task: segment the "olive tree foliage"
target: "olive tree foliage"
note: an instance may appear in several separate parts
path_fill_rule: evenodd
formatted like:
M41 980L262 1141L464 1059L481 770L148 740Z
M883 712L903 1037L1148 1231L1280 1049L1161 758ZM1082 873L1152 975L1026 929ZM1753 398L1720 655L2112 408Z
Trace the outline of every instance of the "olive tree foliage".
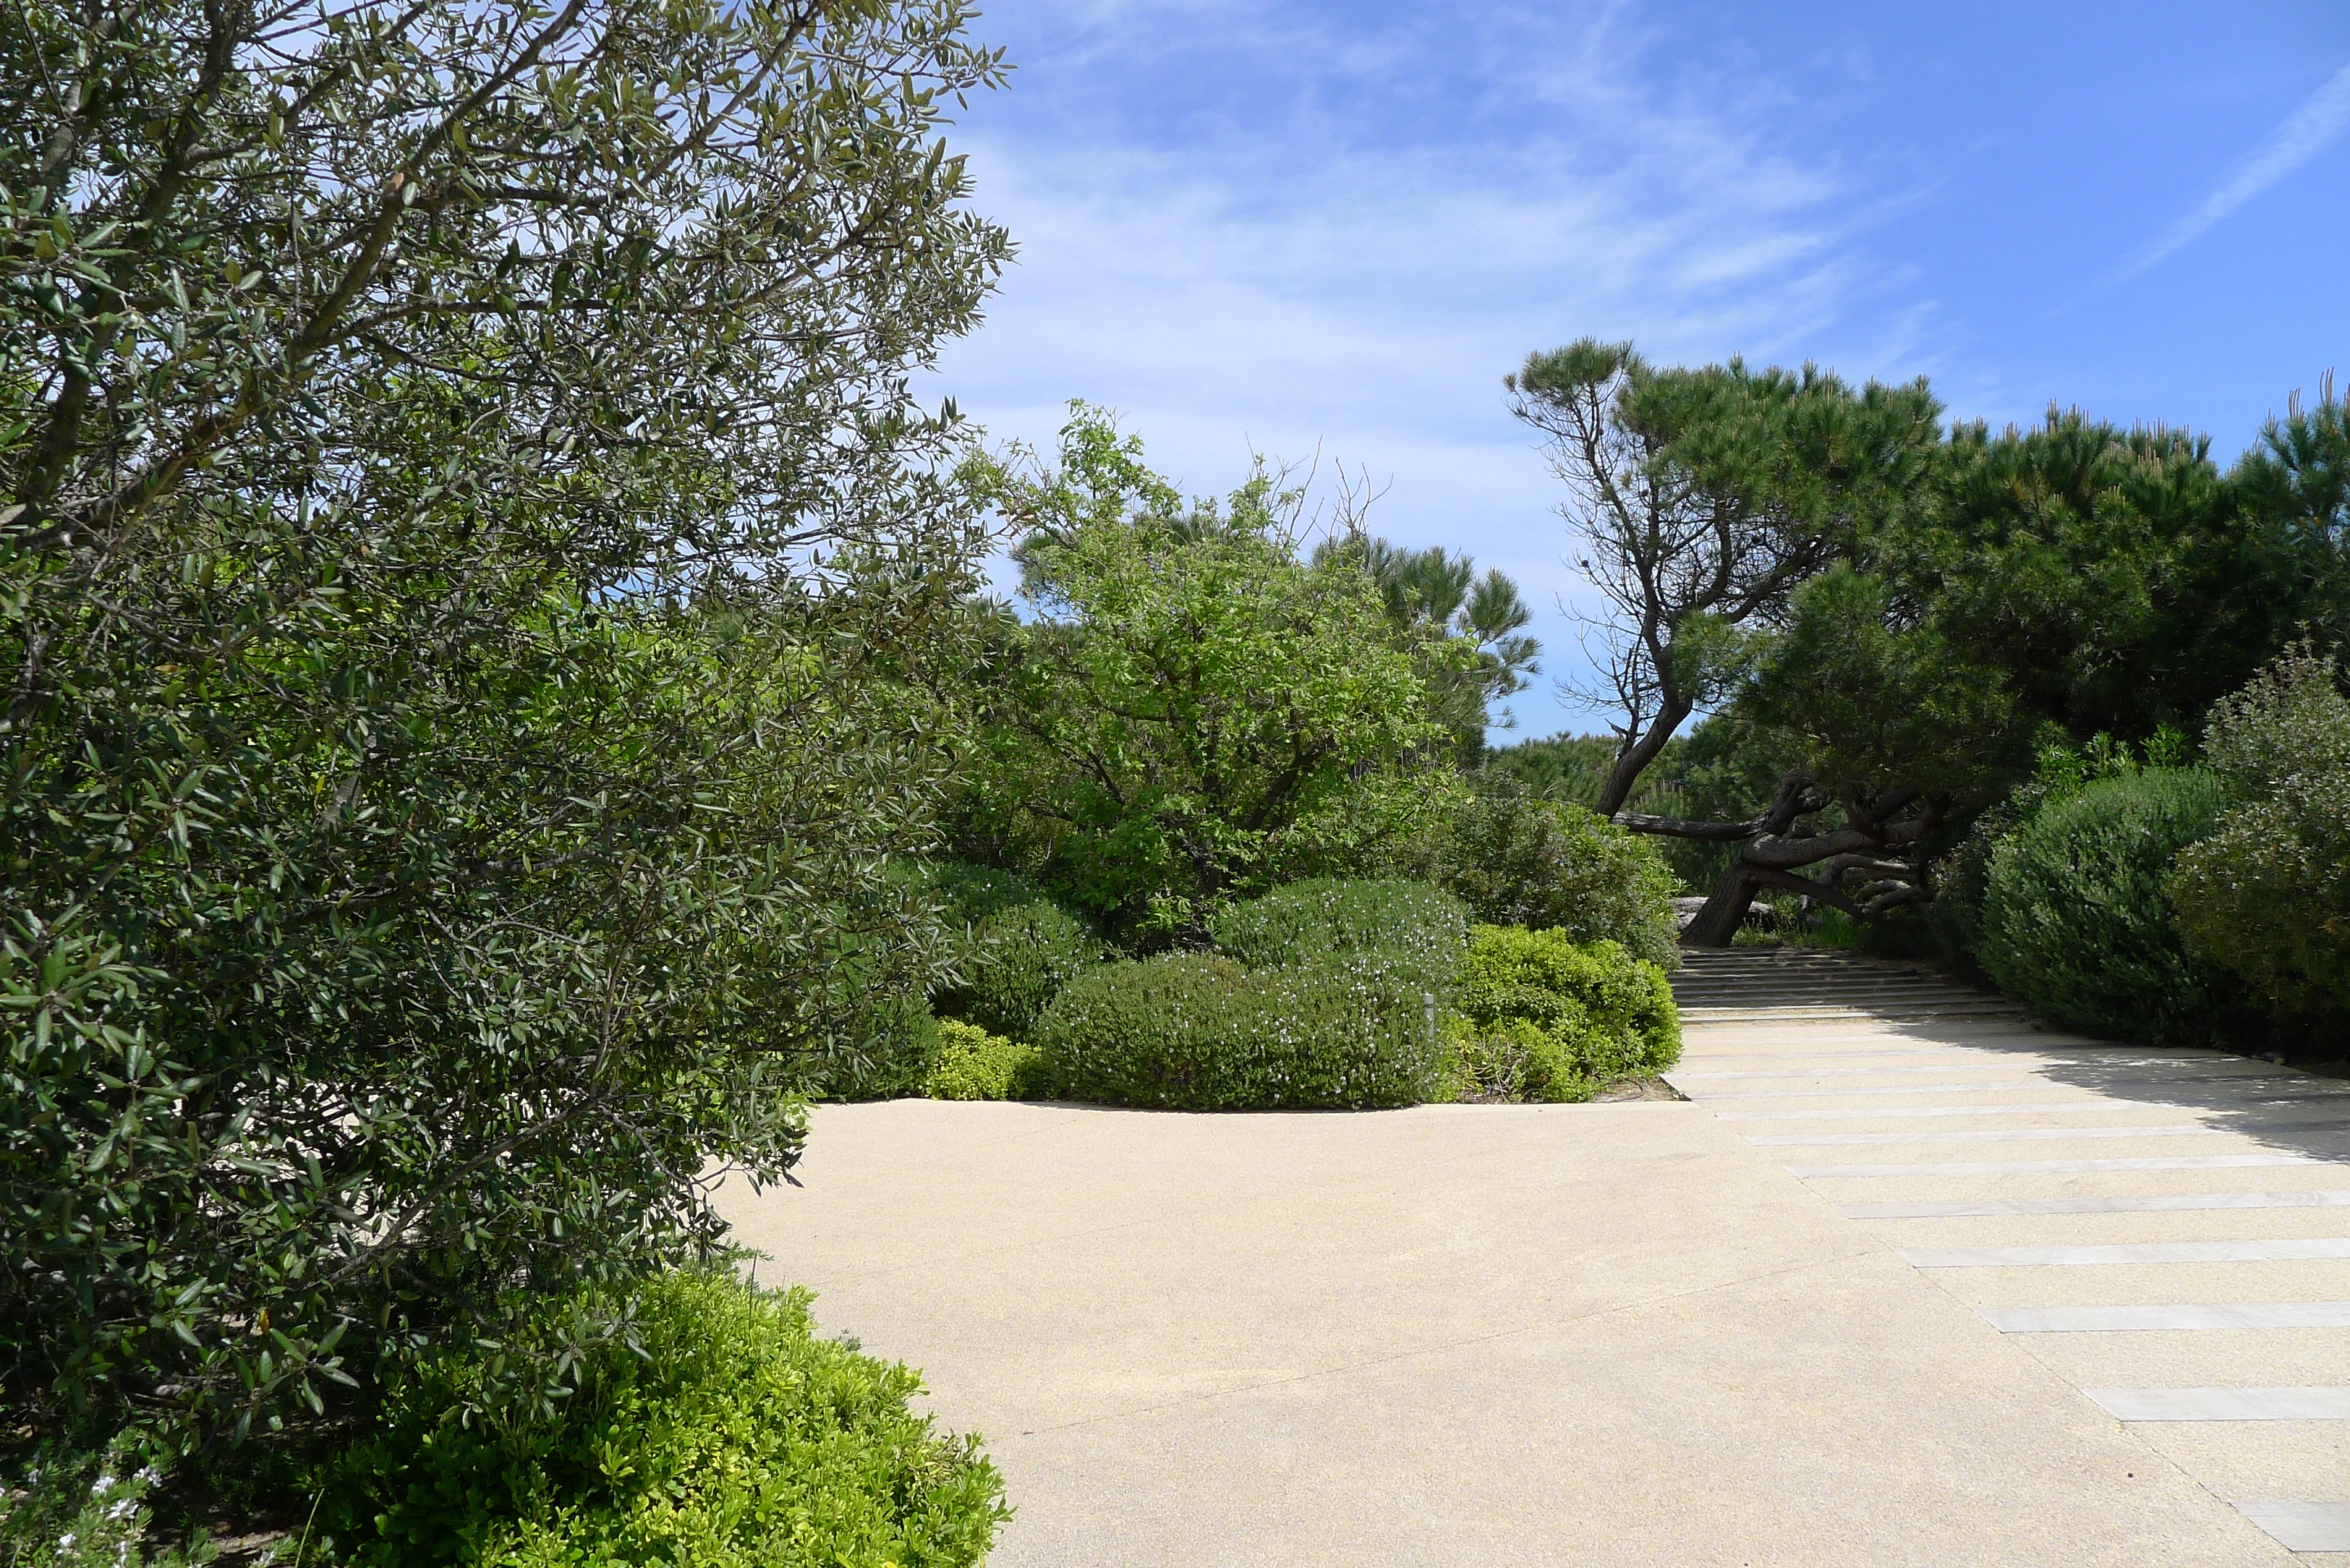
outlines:
M1377 859L1380 846L1426 826L1451 777L1429 675L1471 668L1477 651L1463 639L1424 626L1407 647L1358 554L1342 551L1310 562L1298 556L1301 496L1262 467L1223 502L1187 502L1103 412L1079 405L1052 464L1024 452L986 463L988 492L1018 534L1024 621L1003 613L976 682L980 710L959 832L970 855L1031 871L1059 898L1143 946L1200 940L1209 916L1228 900L1300 877L1347 872Z
M1902 505L1939 437L1939 409L1922 381L1900 388L1870 383L1858 391L1817 369L1753 370L1739 360L1694 369L1655 368L1626 344L1588 339L1533 356L1507 381L1513 412L1539 431L1569 496L1563 508L1577 565L1599 597L1586 629L1596 641L1604 690L1567 693L1611 713L1619 748L1596 807L1604 815L1621 811L1643 773L1692 713L1721 700L1741 679L1745 635L1781 616L1794 589L1835 558L1869 518Z
M38 1421L145 1410L200 1436L316 1411L387 1357L494 1328L522 1293L709 1252L721 1237L699 1182L713 1154L772 1178L795 1158L798 1085L860 1068L872 994L920 987L935 966L935 921L883 869L922 838L943 765L928 675L957 624L981 538L944 460L961 438L908 400L906 376L974 319L1008 242L962 206L965 172L939 140L948 107L1000 78L1000 58L965 40L961 0L580 0L520 5L77 0L0 15L0 1371L6 1402Z

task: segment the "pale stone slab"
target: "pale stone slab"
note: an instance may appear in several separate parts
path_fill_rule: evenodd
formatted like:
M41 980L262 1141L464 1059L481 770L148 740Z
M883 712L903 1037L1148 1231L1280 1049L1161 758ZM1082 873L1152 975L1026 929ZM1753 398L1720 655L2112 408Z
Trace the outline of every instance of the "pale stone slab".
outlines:
M1944 1218L2191 1210L2350 1207L2350 1189L2304 1191L2188 1193L1842 1204L1838 1211L1851 1219Z
M1837 1096L1854 1098L1902 1095L1954 1094L1977 1094L2017 1088L2067 1086L2048 1085L2044 1080L2023 1079L1995 1083L1945 1084L1868 1088L1838 1087L1795 1090L1741 1091L1727 1093L1701 1092L1687 1095L1692 1101L1715 1102Z
M1918 1268L1948 1268L2279 1262L2350 1259L2350 1238L2280 1238L2260 1240L1902 1251L1903 1259Z
M2268 1502L2239 1501L2233 1505L2290 1551L2300 1552L2350 1552L2350 1502L2272 1501Z
M2166 1137L2229 1136L2247 1129L2224 1128L2197 1124L2113 1127L2011 1129L1968 1132L1745 1136L1748 1142L1760 1146L1784 1147L1876 1144L1939 1144L1970 1142Z
M1875 1119L1878 1120L2015 1115L2092 1114L2132 1110L2199 1108L2178 1102L2147 1102L2096 1099L2075 1099L2018 1105L1881 1108L1872 1107L1771 1111L1715 1111L1718 1120L1744 1122L1786 1120Z
M2263 1153L2223 1156L1990 1162L1966 1162L1787 1167L1789 1173L1802 1179L2001 1175L2021 1173L2082 1173L2134 1170L2178 1170L2350 1164L2350 1158Z
M2010 1334L2118 1333L2350 1327L2350 1302L2277 1302L2160 1304L2045 1308L1978 1308L1979 1313L1996 1328Z
M2084 1389L2085 1393L2116 1417L2126 1421L2236 1421L2350 1420L2350 1386L2290 1388L2222 1387L2168 1389Z

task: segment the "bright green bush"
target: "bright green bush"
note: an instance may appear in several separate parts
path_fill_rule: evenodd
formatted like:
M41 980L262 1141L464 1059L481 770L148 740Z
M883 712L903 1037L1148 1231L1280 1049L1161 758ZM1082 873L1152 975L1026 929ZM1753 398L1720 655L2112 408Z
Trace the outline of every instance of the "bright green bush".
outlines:
M1211 923L1211 934L1221 951L1254 969L1278 969L1345 959L1365 962L1395 975L1399 983L1445 995L1452 989L1466 942L1467 913L1458 899L1436 888L1410 881L1315 879L1295 883L1220 911Z
M2211 832L2225 798L2220 778L2204 769L2148 768L2093 782L2073 794L2053 798L1993 849L1986 881L1979 957L2001 989L2065 1025L2108 1037L2176 1044L2205 1041L2227 1012L2231 986L2215 965L2189 954L2174 922L2174 908L2167 889L2178 852Z
M941 1045L938 1060L921 1089L931 1098L958 1100L1004 1100L1049 1097L1040 1053L1034 1046L990 1033L973 1024L946 1020L939 1025Z
M2338 1029L2350 1025L2350 705L2334 662L2303 652L2288 656L2214 711L2206 734L2207 757L2232 800L2211 833L2181 850L2169 890L2191 950L2207 954L2245 981L2272 1012L2293 1022Z
M1671 1065L1679 1056L1679 1020L1667 975L1658 965L1632 956L1615 941L1578 943L1563 930L1482 925L1472 928L1457 1000L1469 1040L1455 1050L1474 1074L1488 1058L1507 1067L1523 1098L1559 1101L1586 1098L1596 1086L1617 1078L1655 1072Z
M1451 1054L1451 1098L1461 1101L1513 1102L1531 1099L1573 1103L1589 1098L1599 1085L1578 1068L1570 1045L1525 1018L1507 1018L1482 1026L1456 1012L1446 1021L1445 1042Z
M1443 1055L1430 1033L1426 989L1372 953L1256 971L1220 955L1183 954L1108 964L1073 980L1038 1022L1037 1044L1055 1082L1072 1098L1104 1103L1200 1110L1274 1107L1361 1107L1412 1104L1430 1096L1442 1084Z
M1577 942L1615 940L1634 956L1670 970L1678 967L1677 929L1671 901L1678 883L1655 841L1621 830L1583 807L1491 783L1462 802L1440 859L1443 885L1462 899L1475 919L1493 925L1562 929Z
M972 1439L948 1438L907 1407L919 1376L815 1335L806 1292L764 1293L724 1272L684 1272L648 1282L618 1332L586 1353L568 1394L521 1408L495 1402L493 1370L477 1359L442 1355L390 1386L379 1431L338 1456L323 1472L317 1527L329 1535L328 1552L368 1566L457 1563L477 1568L665 1563L707 1568L946 1568L982 1562L1004 1510L1001 1478ZM561 1305L535 1325L553 1338Z

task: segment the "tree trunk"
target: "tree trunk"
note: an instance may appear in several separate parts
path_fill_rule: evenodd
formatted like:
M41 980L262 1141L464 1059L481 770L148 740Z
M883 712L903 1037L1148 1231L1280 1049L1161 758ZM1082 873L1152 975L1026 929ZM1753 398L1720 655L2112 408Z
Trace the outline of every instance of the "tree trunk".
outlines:
M1651 763L1693 709L1687 700L1672 699L1666 701L1649 725L1634 742L1617 756L1604 787L1596 811L1603 817L1612 817L1620 810L1647 767Z
M1703 948L1729 948L1748 912L1761 884L1752 868L1742 858L1734 861L1720 878L1705 904L1681 936L1682 945Z

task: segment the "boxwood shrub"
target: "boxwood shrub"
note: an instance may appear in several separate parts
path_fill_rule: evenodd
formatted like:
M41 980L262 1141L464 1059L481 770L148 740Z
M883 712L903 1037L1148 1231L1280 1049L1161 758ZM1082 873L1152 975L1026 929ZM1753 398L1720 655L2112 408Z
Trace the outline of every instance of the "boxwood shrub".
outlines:
M2178 852L2210 832L2225 801L2220 780L2201 769L2148 768L2099 781L2046 805L1998 844L1987 875L1979 958L2000 987L2056 1022L2101 1036L2170 1044L2204 1043L2232 1012L2235 988L2218 966L2191 953L2178 929L2168 887Z
M806 1292L764 1293L723 1272L687 1272L646 1282L624 1329L588 1355L566 1397L518 1401L498 1390L495 1366L477 1356L444 1355L391 1386L378 1428L335 1458L321 1475L317 1529L328 1534L325 1557L370 1565L452 1563L504 1568L581 1564L692 1563L698 1568L962 1568L983 1561L1005 1511L1002 1480L973 1440L949 1438L907 1407L920 1386L917 1373L815 1334Z
M961 1019L989 1032L1021 1041L1030 1037L1038 1016L1071 978L1107 960L1112 951L1078 919L1048 901L1037 900L997 909L972 926L963 981L935 993L932 1005L941 1015Z
M1634 957L1615 941L1578 943L1565 930L1480 925L1472 928L1456 1002L1462 1021L1453 1044L1456 1058L1480 1090L1499 1096L1557 1101L1580 1100L1608 1081L1659 1071L1679 1060L1679 1027L1668 977L1659 965Z
M1430 1097L1443 1082L1443 1054L1429 1031L1425 987L1411 970L1367 952L1265 969L1249 969L1229 956L1194 953L1110 963L1071 981L1038 1022L1036 1042L1054 1083L1073 1098L1101 1103L1198 1110L1281 1107L1362 1107L1409 1105Z
M921 1089L931 1098L962 1100L1006 1100L1052 1097L1047 1075L1043 1069L1042 1054L1033 1045L995 1035L970 1023L948 1020L940 1023L941 1047L937 1063Z

